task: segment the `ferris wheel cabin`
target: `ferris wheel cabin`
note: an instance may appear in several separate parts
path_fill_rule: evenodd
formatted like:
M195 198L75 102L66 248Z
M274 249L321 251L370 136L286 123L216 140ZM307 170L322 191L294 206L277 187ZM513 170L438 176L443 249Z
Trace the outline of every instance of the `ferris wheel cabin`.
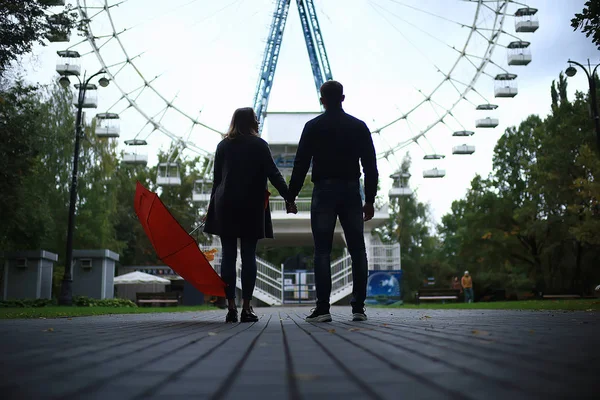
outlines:
M536 15L538 10L535 8L525 7L527 8L519 8L515 13L515 31L518 32L531 33L536 31L539 27L539 22Z
M469 131L463 130L461 131L455 131L452 136L457 137L466 137L474 135L474 133L473 131Z
M453 149L453 154L458 155L469 155L474 153L475 151L475 147L476 146L463 144L464 145L454 146Z
M93 84L88 83L85 89L84 97L82 107L85 108L97 108L98 102L97 90L97 86ZM79 84L75 84L75 88L78 89L74 94L73 99L73 104L77 106L79 98L79 89L82 88L82 84L77 83Z
M393 179L392 186L389 192L389 198L398 198L404 196L409 196L413 194L412 188L411 190L408 185L408 181L412 174L405 172L397 172L389 176Z
M495 88L494 92L496 98L511 98L516 96L518 92L517 82L516 81L517 75L508 73L496 75L495 80Z
M485 118L476 120L476 127L479 128L494 128L498 126L499 124L499 120L495 118L487 117Z
M476 110L494 110L498 108L498 105L492 104L481 104L476 107Z
M424 160L436 160L445 158L445 155L437 154L428 154L423 157Z
M507 47L508 51L508 65L521 66L525 66L529 64L532 60L531 50L529 50L530 42L522 41L514 41L509 43Z
M205 203L209 203L212 191L213 181L206 179L199 179L194 182L194 186L192 196L192 201L196 202Z
M74 75L79 76L81 71L80 56L79 52L75 51L67 50L62 51L57 51L59 58L56 65L56 71L59 75L64 76Z
M95 133L98 137L109 138L116 138L120 136L120 119L118 114L112 113L101 113L96 115L96 124Z
M148 155L135 150L124 152L122 160L123 163L133 165L143 165L143 166L147 165L148 159ZM125 144L129 146L143 146L147 145L147 141L138 139L134 139L132 140L126 140Z
M434 169L424 170L423 173L423 178L443 178L446 174L445 170L436 168L432 168Z
M157 177L156 181L157 185L166 186L181 186L181 179L179 169L179 163L168 162L166 163L159 163L157 167Z

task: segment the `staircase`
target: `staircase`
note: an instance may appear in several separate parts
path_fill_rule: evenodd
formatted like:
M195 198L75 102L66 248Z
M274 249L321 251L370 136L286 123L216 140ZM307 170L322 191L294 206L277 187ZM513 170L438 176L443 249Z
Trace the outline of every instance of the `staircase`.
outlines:
M257 257L257 275L256 284L253 296L265 303L274 306L284 304L284 275L283 266L279 267ZM331 264L332 288L330 303L334 304L351 294L353 289L352 274L352 263L350 255L345 248L344 255ZM400 269L400 245L384 245L380 243L371 243L367 248L367 254L370 270L379 270ZM212 246L201 246L201 250L217 249L215 257L211 264L216 272L220 274L221 261L222 255L220 243L217 238ZM238 249L236 272L237 276L236 287L241 290L241 257ZM286 283L286 289L292 289L290 285Z

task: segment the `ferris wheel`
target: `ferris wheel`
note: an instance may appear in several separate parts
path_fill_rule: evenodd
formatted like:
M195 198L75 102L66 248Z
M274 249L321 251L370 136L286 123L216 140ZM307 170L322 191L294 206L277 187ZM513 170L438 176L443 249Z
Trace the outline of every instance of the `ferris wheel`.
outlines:
M111 80L116 90L97 117L97 130L112 126L110 137L123 139L128 148L122 162L145 164L149 159L138 149L153 141L168 140L211 161L216 141L220 139L228 121L220 109L231 110L252 101L259 117L264 120L272 88L278 85L275 70L282 51L282 38L286 27L295 24L303 36L316 89L324 80L337 79L363 93L354 106L368 113L378 158L396 164L403 149L414 145L423 149L423 158L433 165L423 171L423 178L443 178L446 172L437 165L447 155L436 149L436 136L445 135L457 139L451 154L457 156L474 154L474 131L498 126L499 103L518 95L518 70L532 61L528 36L538 29L537 10L517 0L349 0L339 1L285 0L226 1L193 0L74 0L86 35L78 41L65 35L55 35L51 41L65 42L56 70L73 70L82 57L94 58ZM179 172L176 158L158 165L159 184L177 185ZM400 173L393 176L394 188L403 189L406 176ZM128 120L128 131L119 136L118 119ZM296 8L299 19L289 17Z

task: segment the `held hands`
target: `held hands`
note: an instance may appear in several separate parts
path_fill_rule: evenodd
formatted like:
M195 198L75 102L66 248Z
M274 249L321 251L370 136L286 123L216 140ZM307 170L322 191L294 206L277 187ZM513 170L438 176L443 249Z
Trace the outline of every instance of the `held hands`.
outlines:
M363 207L363 212L364 216L363 220L366 221L368 221L372 219L374 215L374 207L373 203L365 203Z
M295 202L290 202L286 201L286 212L288 213L297 214L298 210L297 211L297 206Z

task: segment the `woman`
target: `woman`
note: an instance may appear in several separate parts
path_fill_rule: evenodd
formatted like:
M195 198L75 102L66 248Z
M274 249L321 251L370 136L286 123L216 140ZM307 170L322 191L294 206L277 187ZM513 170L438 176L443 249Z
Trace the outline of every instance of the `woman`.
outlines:
M240 239L242 270L242 295L243 303L240 322L256 322L258 318L250 305L255 285L257 269L256 262L256 248L258 239L273 238L270 210L266 201L268 178L284 199L288 200L288 188L272 157L267 143L258 136L258 121L252 108L240 108L234 112L229 129L225 137L218 145L215 153L213 187L205 224L204 232L220 235L222 247L221 276L227 285L225 291L228 302L228 312L225 322L238 322L238 314L235 301L237 240Z

